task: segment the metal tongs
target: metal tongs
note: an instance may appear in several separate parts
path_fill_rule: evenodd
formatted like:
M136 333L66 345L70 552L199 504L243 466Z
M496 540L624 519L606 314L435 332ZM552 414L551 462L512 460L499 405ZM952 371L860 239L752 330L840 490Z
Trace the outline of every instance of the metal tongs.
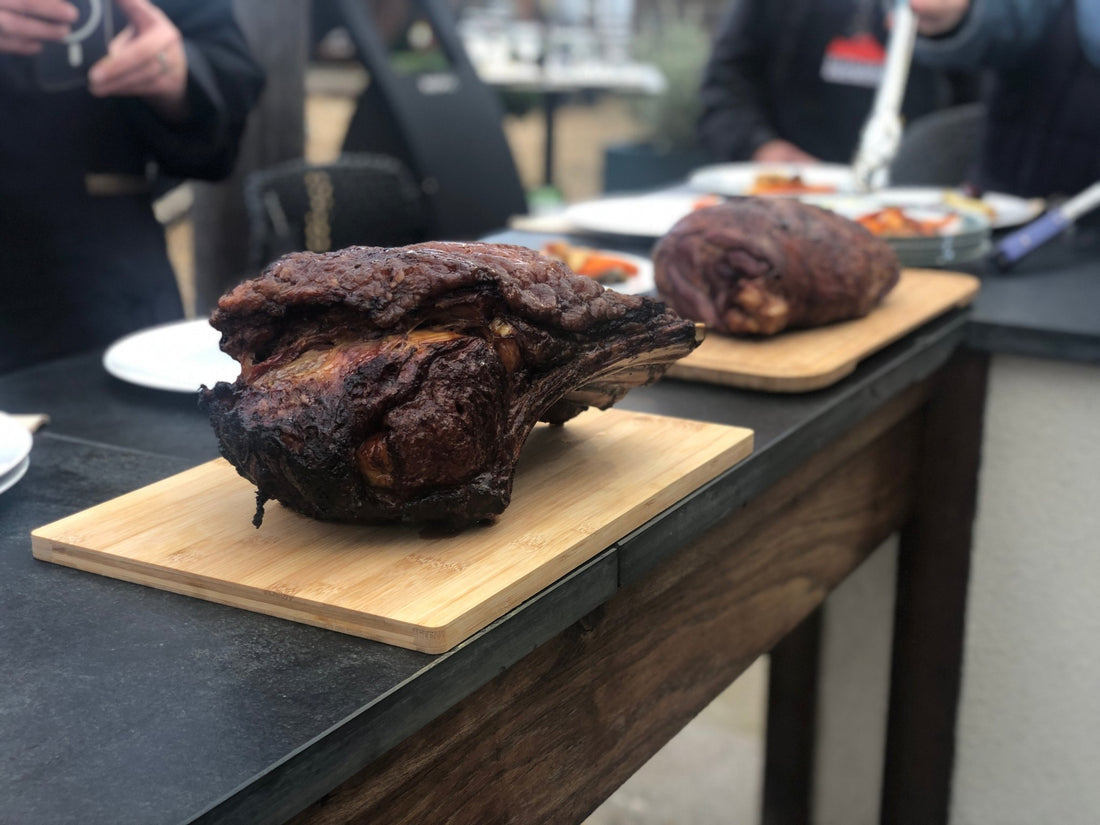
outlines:
M859 146L852 164L854 180L858 191L866 192L883 187L888 183L889 166L897 152L902 132L902 124L900 112L909 73L917 31L916 18L907 0L898 0L893 13L893 24L887 47L884 70L869 117L864 125Z

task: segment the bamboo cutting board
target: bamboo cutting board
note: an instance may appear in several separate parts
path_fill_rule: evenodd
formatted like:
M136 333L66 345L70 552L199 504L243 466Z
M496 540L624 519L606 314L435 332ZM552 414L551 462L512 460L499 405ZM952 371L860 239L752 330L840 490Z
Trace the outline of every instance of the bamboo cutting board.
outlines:
M852 372L861 360L885 347L919 326L953 308L970 304L981 283L977 278L966 274L936 270L905 269L897 285L880 306L863 318L812 329L785 332L770 338L740 338L709 331L702 344L688 356L675 363L666 375L671 377L743 388L790 393L810 391L829 386Z
M251 526L256 491L223 459L213 461L32 531L32 552L38 559L428 652L445 652L751 453L753 432L746 429L611 409L587 412L561 427L537 426L523 448L510 505L494 525L475 527L453 536L431 537L409 527L342 525L311 520L269 501L261 529Z

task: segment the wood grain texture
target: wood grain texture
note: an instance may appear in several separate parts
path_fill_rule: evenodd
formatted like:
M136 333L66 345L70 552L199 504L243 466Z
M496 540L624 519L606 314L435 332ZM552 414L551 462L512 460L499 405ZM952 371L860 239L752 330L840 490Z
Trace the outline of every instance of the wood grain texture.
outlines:
M251 526L255 491L226 461L216 460L33 531L32 552L39 559L428 652L447 650L590 558L752 452L752 432L746 429L618 410L592 411L560 427L540 426L531 434L519 462L511 505L493 526L476 527L451 536L431 537L411 527L346 525L315 521L270 502L261 529Z
M926 410L914 515L901 534L886 755L884 770L881 822L891 825L948 822L954 765L957 713L961 684L973 524L976 512L990 355L961 349L938 375L938 388Z
M879 307L863 318L812 329L791 331L769 338L742 338L710 332L700 347L673 365L668 374L672 377L722 385L777 392L805 392L829 386L853 371L860 361L921 325L951 309L970 304L981 283L977 278L966 274L936 270L906 269L896 286Z
M579 823L760 655L786 635L908 515L917 452L916 421L910 415L869 441L845 438L637 582L625 588L599 610L537 650L291 821L295 825L332 825L336 823Z
M816 740L820 654L823 630L823 608L819 607L772 649L769 660L765 755L761 825L808 825L812 824L813 781Z

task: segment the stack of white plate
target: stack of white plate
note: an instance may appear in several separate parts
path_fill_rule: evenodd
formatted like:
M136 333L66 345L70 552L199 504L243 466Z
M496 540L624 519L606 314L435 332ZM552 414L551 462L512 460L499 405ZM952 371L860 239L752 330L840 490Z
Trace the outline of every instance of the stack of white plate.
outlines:
M9 489L21 479L29 467L29 456L32 444L32 437L28 430L8 415L0 412L0 493Z
M815 165L730 163L708 166L697 170L690 176L689 185L696 191L729 197L749 194L761 175L777 175L796 178L810 190L832 190L830 194L792 193L794 197L838 212L853 220L889 206L901 207L912 217L955 216L949 226L937 234L925 236L882 236L896 251L904 266L946 267L978 259L989 253L991 231L1023 225L1039 216L1045 207L1043 200L1021 198L1001 193L987 192L978 199L966 199L961 192L941 187L893 187L866 194L856 194L850 167L826 164Z
M887 208L901 208L906 217L921 221L943 222L944 226L933 234L923 235L879 235L895 250L902 265L908 267L949 267L978 259L990 252L991 224L989 216L982 211L906 198L888 190L873 195L803 198L804 201L830 210L856 221Z
M907 267L940 267L949 268L953 265L977 260L988 254L991 248L989 223L972 215L962 214L960 218L960 229L954 232L926 237L888 237L884 238L897 253L900 263Z

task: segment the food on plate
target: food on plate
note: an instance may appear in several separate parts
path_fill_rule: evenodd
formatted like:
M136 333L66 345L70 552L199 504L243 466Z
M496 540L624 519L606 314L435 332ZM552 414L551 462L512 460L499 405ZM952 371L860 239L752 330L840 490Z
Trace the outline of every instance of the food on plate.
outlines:
M221 382L200 391L224 456L257 488L257 526L266 500L275 499L303 514L320 519L356 522L398 521L456 528L494 518L508 506L519 449L538 420L560 425L589 406L608 408L632 388L657 380L671 363L697 347L697 328L652 299L616 293L527 247L478 243L436 242L396 248L355 247L325 254L291 253L273 263L257 278L242 283L221 298L210 322L222 333L221 348L241 363L241 374L234 383Z
M806 182L800 174L787 174L770 172L758 174L750 186L747 194L760 196L771 195L788 195L821 194L836 193L836 186L829 184L811 184Z
M593 278L602 284L622 284L638 274L639 269L636 264L615 254L583 246L573 245L563 240L546 242L541 249L541 253L564 263L577 274Z
M695 210L719 204L725 200L722 196L713 194L708 194L698 197L693 201L691 206L692 210Z
M939 235L958 223L958 216L952 213L937 214L933 217L917 217L904 207L898 206L887 206L875 211L856 216L854 220L876 236L903 237L930 237Z
M973 197L961 192L946 189L943 194L943 203L950 208L978 213L993 223L997 218L997 211L994 206L978 197Z
M677 313L723 333L769 335L788 329L816 326L866 315L898 282L901 265L891 247L858 225L834 213L793 199L741 198L691 213L680 220L659 240L654 253L655 279L658 293Z

